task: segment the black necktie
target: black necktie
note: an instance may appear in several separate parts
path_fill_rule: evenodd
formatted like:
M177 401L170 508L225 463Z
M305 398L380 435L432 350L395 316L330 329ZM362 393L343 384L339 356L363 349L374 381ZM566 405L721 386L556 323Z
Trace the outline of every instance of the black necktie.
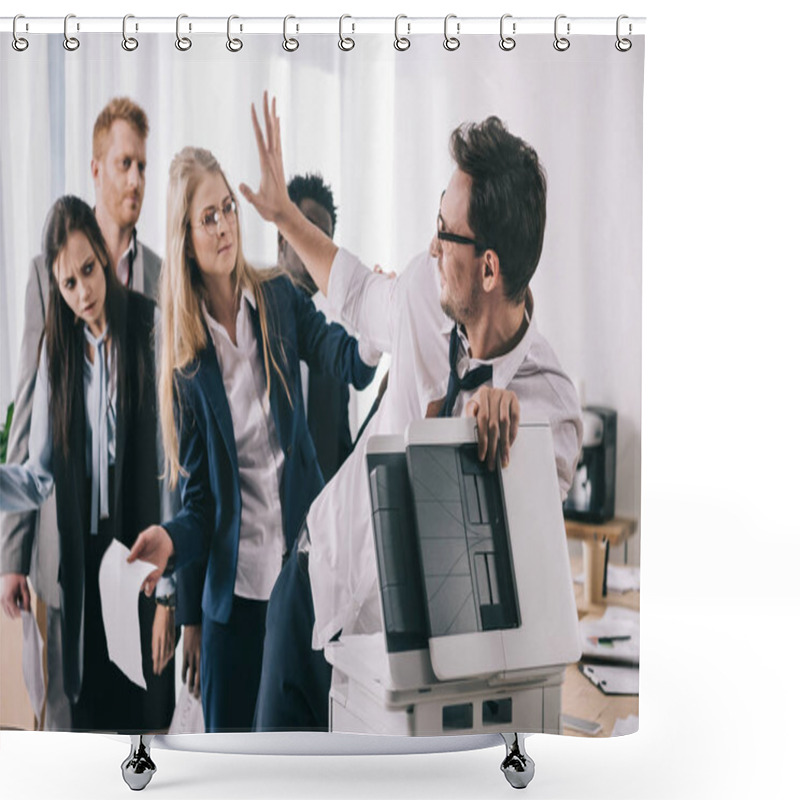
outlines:
M481 365L467 372L463 378L459 378L457 368L459 348L459 335L456 323L451 332L449 350L450 376L446 396L438 417L451 417L454 405L459 393L463 390L469 391L478 387L492 378L492 366L488 364Z

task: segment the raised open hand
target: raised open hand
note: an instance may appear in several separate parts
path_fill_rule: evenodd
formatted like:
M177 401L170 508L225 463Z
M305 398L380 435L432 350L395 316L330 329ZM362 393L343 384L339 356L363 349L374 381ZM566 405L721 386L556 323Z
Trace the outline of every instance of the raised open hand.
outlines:
M285 181L281 145L280 122L276 112L276 102L273 96L270 110L268 91L263 93L263 107L265 135L260 125L255 105L251 104L251 118L259 156L261 175L258 192L254 192L249 186L243 183L239 187L242 194L255 208L264 219L271 222L277 222L286 208L291 206Z

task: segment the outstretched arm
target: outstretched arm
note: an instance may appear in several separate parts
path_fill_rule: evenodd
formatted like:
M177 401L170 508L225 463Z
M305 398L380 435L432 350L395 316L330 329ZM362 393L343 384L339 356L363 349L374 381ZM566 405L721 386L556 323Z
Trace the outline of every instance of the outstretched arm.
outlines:
M37 256L30 265L26 289L22 341L19 357L17 388L14 399L14 411L8 436L7 463L23 463L28 457L34 391L38 375L39 347L44 327L46 303L43 289L48 278L43 256ZM7 515L0 517L0 572L25 575L29 572L33 547L37 532L37 516L35 512L26 512L20 515Z
M261 175L258 191L254 191L244 183L239 187L242 194L266 221L274 222L296 252L321 291L327 296L330 270L338 248L323 232L307 219L289 198L285 181L281 145L280 122L276 112L276 102L274 96L270 108L268 92L263 93L263 107L265 135L260 125L255 105L251 105L251 117L259 158Z
M52 470L52 439L48 406L49 398L49 384L46 351L42 348L33 395L28 444L28 458L23 464L5 464L0 467L0 512L20 512L38 509L53 491L54 481ZM15 568L7 572L19 572Z

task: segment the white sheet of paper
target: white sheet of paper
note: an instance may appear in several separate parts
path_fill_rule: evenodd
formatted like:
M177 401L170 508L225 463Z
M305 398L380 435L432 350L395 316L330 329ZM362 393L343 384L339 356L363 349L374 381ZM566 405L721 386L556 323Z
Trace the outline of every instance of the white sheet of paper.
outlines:
M605 693L611 695L639 695L639 668L631 666L588 664L580 664L580 672Z
M103 557L99 572L99 580L102 614L108 649L109 657L132 682L146 690L146 684L143 673L138 608L139 594L143 582L155 567L151 564L138 560L129 565L126 560L131 551L117 540L113 540Z
M43 641L35 618L31 612L23 610L21 611L23 626L23 642L22 663L24 680L29 697L38 725L41 720L41 714L45 696L45 690L43 664Z
M612 737L632 734L637 732L639 728L639 720L638 715L629 715L628 717L616 719L611 735Z
M168 733L173 734L185 734L204 733L205 729L203 713L201 702L191 694L186 685L182 684L180 692Z
M582 619L579 625L582 639L583 656L609 661L635 664L639 664L639 611L618 606L608 606L602 618L598 620ZM602 644L591 641L591 637L617 637L625 636L630 638Z

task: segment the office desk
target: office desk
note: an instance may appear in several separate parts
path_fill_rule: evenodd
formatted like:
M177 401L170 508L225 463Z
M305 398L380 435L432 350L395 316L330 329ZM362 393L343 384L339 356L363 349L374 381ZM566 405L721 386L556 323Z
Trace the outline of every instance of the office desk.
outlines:
M565 519L566 537L582 541L585 596L588 602L595 604L602 602L606 580L606 573L608 548L622 543L634 535L636 529L636 520L616 517L605 523L588 523Z
M580 672L577 664L571 664L567 668L562 689L562 713L588 720L599 722L602 726L602 730L592 738L610 737L616 719L639 714L639 696L608 696L604 694L585 677ZM579 584L574 584L579 618L600 618L608 605L616 605L639 610L640 592L617 593L612 591L598 603L590 603L584 598L582 589ZM576 558L571 561L573 576L580 573L583 568L581 558ZM564 727L564 733L568 735L581 736L587 735Z

